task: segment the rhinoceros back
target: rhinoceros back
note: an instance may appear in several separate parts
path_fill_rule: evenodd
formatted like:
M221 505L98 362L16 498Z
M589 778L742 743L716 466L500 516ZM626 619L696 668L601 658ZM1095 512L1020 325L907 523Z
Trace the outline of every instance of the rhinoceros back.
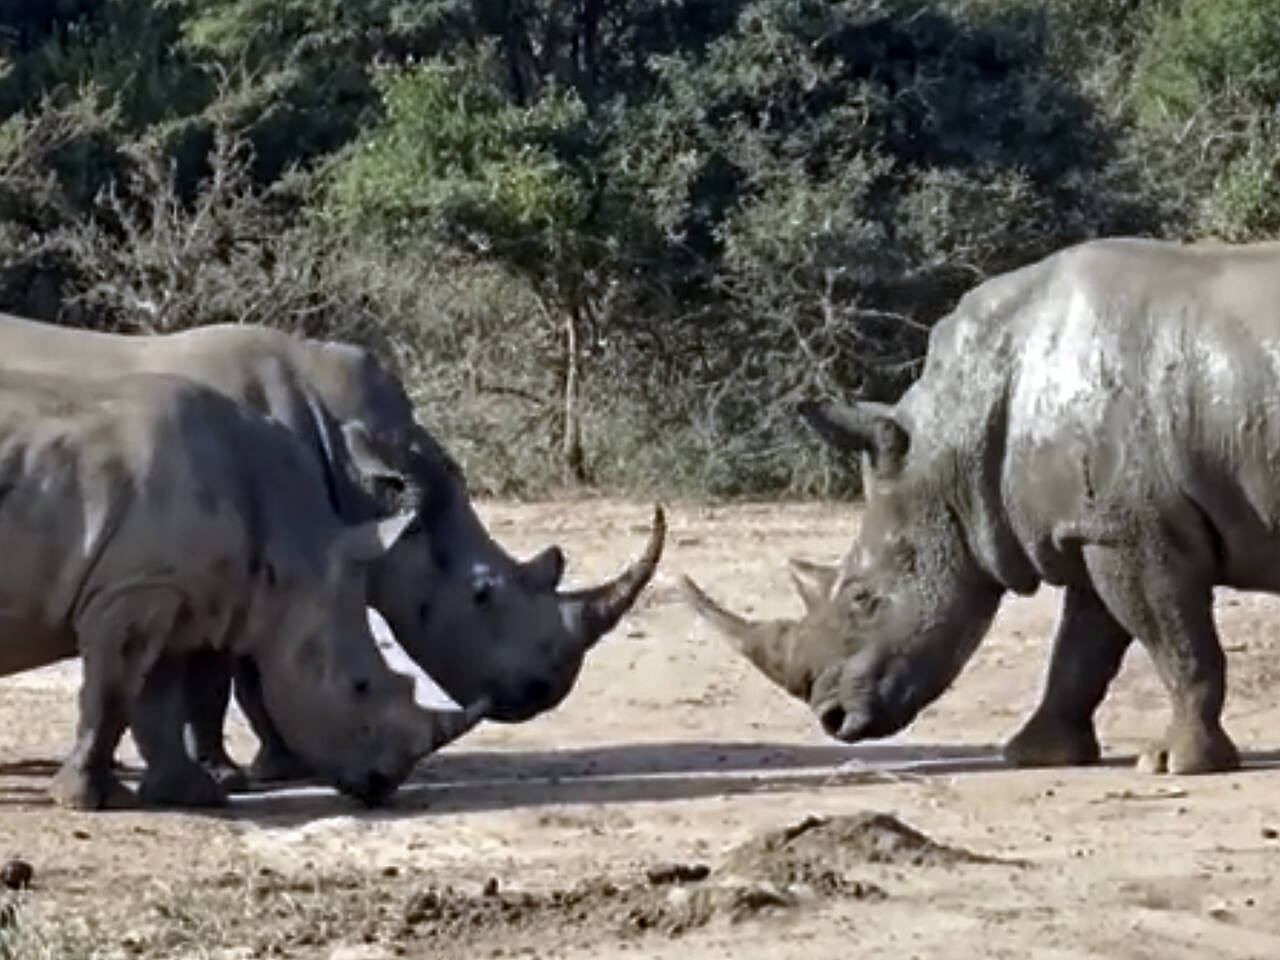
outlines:
M949 450L988 511L1000 511L1031 558L1045 558L1062 531L1090 530L1105 537L1107 526L1141 514L1174 517L1198 513L1221 544L1221 582L1248 587L1273 582L1280 557L1280 340L1280 244L1187 246L1143 240L1104 240L1073 247L977 287L935 329L925 373L902 400L903 415L919 428L922 449Z
M412 405L401 383L368 351L354 345L301 338L279 330L258 325L218 324L158 335L102 333L68 329L0 313L0 361L5 367L82 378L110 378L126 372L168 373L186 377L244 403L290 427L304 441L329 474L339 473L344 467L325 461L325 444L318 434L314 414L317 404L334 423L357 419L365 426L388 462L412 475L431 489L461 487L458 472L446 455L414 421ZM365 519L374 505L351 478L335 477L335 504L352 519Z
M76 613L94 592L134 583L167 583L184 593L244 588L244 578L267 540L279 541L282 529L294 537L293 553L319 555L328 515L316 469L286 431L227 398L177 377L146 375L88 382L0 369L0 552L23 560L7 566L0 582L0 674L74 655L71 630Z

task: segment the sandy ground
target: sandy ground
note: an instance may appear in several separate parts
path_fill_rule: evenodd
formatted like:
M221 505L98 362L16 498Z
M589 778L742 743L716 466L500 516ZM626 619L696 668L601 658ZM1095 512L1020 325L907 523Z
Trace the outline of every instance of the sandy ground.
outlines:
M1191 778L1147 777L1130 770L1135 748L1164 727L1167 704L1145 654L1135 647L1099 718L1107 760L1090 770L1016 771L1001 766L997 745L1015 731L1037 696L1058 600L1054 590L1007 602L988 639L956 685L901 736L851 748L826 740L805 708L768 684L677 602L671 579L688 572L730 607L757 615L790 615L799 610L782 566L787 555L834 561L858 522L849 506L673 507L663 571L632 614L593 652L574 692L557 711L522 726L486 725L425 763L391 808L371 814L320 788L247 796L225 814L69 814L49 807L42 791L72 732L77 668L69 664L0 682L0 857L22 856L35 866L36 882L16 916L0 910L0 957L268 957L376 960L386 957L912 958L1280 958L1280 760L1274 626L1280 623L1278 600L1222 592L1217 605L1230 663L1227 726L1248 757L1242 773ZM650 510L643 503L482 504L494 533L519 555L558 541L570 555L569 579L587 581L612 572L643 545ZM678 863L708 878L667 883L646 873L662 863ZM233 753L250 756L252 739L237 717L232 733Z

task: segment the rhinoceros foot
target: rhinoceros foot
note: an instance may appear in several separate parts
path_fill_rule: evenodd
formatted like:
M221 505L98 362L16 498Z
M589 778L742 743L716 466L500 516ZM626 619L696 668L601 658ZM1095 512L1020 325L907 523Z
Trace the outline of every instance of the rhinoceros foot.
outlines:
M1195 774L1239 769L1240 761L1238 750L1220 726L1206 727L1202 724L1179 723L1176 719L1170 726L1163 740L1151 743L1141 753L1136 763L1137 771L1145 773Z
M198 808L224 806L227 802L226 792L216 779L203 767L195 763L189 763L170 768L158 768L148 767L140 784L138 794L140 802L146 807L171 807Z
M138 807L138 798L112 773L97 773L71 766L63 766L51 780L48 791L54 802L60 806L75 810L127 809Z
M200 765L219 785L225 793L242 793L250 790L250 779L248 773L228 757L224 755L218 758L199 760Z
M303 760L287 749L273 749L261 748L250 765L248 773L251 781L255 783L275 783L310 779L314 774Z
M1003 750L1003 755L1007 762L1020 767L1080 766L1096 763L1100 757L1100 747L1091 721L1073 722L1037 712L1029 718L1020 731L1007 742Z

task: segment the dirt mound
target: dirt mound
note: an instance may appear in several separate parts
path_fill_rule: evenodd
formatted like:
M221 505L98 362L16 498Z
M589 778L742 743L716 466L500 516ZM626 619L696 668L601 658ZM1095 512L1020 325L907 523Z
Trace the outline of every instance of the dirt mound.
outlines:
M439 886L417 891L407 901L399 936L432 943L437 951L486 941L507 943L553 929L561 942L598 942L602 938L655 934L675 937L720 918L730 923L763 916L786 916L807 905L839 898L878 900L889 896L883 888L852 873L873 863L924 867L1003 862L934 841L888 814L873 812L844 817L809 817L794 825L759 836L731 850L718 868L699 862L668 862L650 866L641 878L620 880L601 877L587 878L568 889L539 892L501 890L495 879L479 894Z
M684 860L653 863L625 875L588 874L561 888L525 890L508 888L509 876L464 884L417 871L388 868L376 876L354 871L333 874L283 873L264 867L248 875L230 872L205 880L196 888L149 899L146 910L153 922L130 931L131 944L141 955L170 956L180 947L248 945L252 956L311 956L315 949L343 942L402 955L427 955L446 960L503 954L510 956L553 940L562 950L655 936L673 938L713 923L735 924L747 919L775 921L802 915L807 907L844 900L879 901L891 894L864 875L873 863L927 867L999 862L936 842L885 813L868 813L849 817L809 817L794 825L764 833L733 849L717 863Z
M721 872L780 883L801 883L815 885L821 889L838 888L838 881L852 869L869 864L890 864L923 867L1008 862L938 843L889 814L880 812L865 812L854 815L828 818L813 815L791 826L764 834L735 848L726 856Z
M832 876L820 889L737 877L721 879L701 865L666 865L644 881L617 882L601 877L585 879L569 889L546 892L509 892L492 889L479 895L443 888L428 888L412 895L406 905L400 936L433 943L438 949L471 938L506 942L519 934L555 930L562 942L590 942L602 937L627 937L648 933L674 937L723 917L732 923L763 914L785 912L822 897L884 898L884 891L870 883ZM700 880L679 879L702 875Z

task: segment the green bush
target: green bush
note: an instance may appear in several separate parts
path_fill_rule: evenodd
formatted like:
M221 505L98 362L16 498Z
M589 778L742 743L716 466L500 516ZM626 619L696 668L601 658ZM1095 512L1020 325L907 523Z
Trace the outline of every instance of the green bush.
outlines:
M1280 102L1280 0L1180 0L1158 16L1139 60L1137 90L1141 110L1147 121L1184 123L1199 114L1222 111L1224 101L1274 107Z
M793 401L814 392L894 399L918 373L929 327L973 284L1087 237L1116 233L1243 240L1277 235L1280 0L689 0L608 5L592 0L431 0L62 0L56 6L20 4L0 12L0 307L83 326L171 329L222 320L262 322L371 344L403 371L425 422L461 461L477 490L533 497L566 481L615 490L732 496L848 494L858 479L795 421Z

